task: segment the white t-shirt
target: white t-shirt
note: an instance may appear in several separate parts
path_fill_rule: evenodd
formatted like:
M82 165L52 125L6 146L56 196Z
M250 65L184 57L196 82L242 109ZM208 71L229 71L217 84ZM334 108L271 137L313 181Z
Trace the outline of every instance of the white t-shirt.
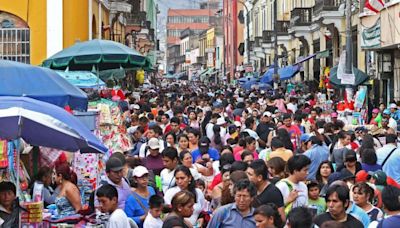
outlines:
M162 188L164 195L168 189L174 186L175 186L175 178L174 176L175 170L170 171L169 169L165 168L161 171L160 175L162 184Z
M106 224L106 228L117 228L126 227L130 227L128 218L124 211L121 209L116 209L111 215L108 222Z
M210 122L210 124L209 122L206 126L206 136L210 139L212 139L214 135L213 128L214 124Z
M297 111L297 104L288 103L287 105L287 109L291 110L293 114L294 113Z
M206 203L203 192L200 189L196 188L195 191L196 189L197 200L193 207L194 210L192 215L188 220L192 223L190 224L195 225L199 216L199 215L206 207ZM165 204L170 205L172 200L173 196L181 190L178 186L171 188L165 193L164 198Z
M287 183L283 181L278 181L280 182L276 183L276 187L280 190L284 199L285 204L289 195L290 191L296 189L298 192L298 196L296 200L292 202L293 208L298 207L306 206L308 203L308 190L306 184L302 182L300 182L296 184L292 183L292 189L289 189L289 187ZM288 179L283 179L286 180Z
M162 228L163 224L163 221L159 218L155 218L150 214L152 213L148 213L145 219L143 224L143 228Z

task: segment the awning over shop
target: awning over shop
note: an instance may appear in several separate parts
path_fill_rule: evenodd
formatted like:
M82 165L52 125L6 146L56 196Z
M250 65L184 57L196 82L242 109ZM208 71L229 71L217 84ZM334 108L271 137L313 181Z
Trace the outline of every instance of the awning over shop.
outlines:
M280 75L280 80L287 80L293 77L299 72L300 68L300 66L298 65L291 65L293 66L289 66L282 68L281 67L278 71L279 77ZM272 65L269 70L263 75L260 81L260 82L265 83L270 83L274 80L273 77L274 72L274 68Z
M302 58L295 63L294 65L300 64L313 58L318 54L315 53L313 54L312 54L306 57Z
M360 85L365 82L369 79L369 76L368 75L357 68L353 66L354 81L352 80L345 80L338 78L338 66L334 66L330 71L330 77L329 79L330 83L336 87L338 87L342 88L348 86L356 86ZM353 81L350 83L346 83L343 81ZM347 76L345 77L349 77L350 76L343 75L342 77Z

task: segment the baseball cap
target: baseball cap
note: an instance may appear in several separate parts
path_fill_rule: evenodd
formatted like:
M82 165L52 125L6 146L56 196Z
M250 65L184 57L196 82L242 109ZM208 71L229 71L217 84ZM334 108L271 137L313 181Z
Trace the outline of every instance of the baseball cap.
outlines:
M387 185L387 177L386 173L381 170L378 170L374 172L368 172L369 175L376 180L375 184L378 185Z
M240 128L242 124L238 121L234 121L234 125L239 128Z
M374 108L372 111L372 113L377 113L375 114L379 113L379 109L378 108Z
M160 148L159 141L157 138L151 138L148 142L147 144L150 149L158 149Z
M390 110L389 109L385 109L383 112L383 114L388 115L390 115Z
M134 168L133 171L133 176L136 177L141 177L146 174L149 174L149 172L147 168L143 166L138 166Z
M370 175L364 170L360 170L360 171L356 173L356 180L357 184L359 182L366 182L369 178Z
M120 159L119 159L116 157L111 157L106 163L106 170L107 172L112 171L117 172L123 169L123 164Z
M270 117L272 117L272 113L268 111L267 111L263 113L263 116Z
M339 115L335 112L334 112L332 113L331 114L331 118L337 118L338 116Z
M300 137L300 142L308 142L310 140L311 136L308 134L302 134Z
M203 136L199 141L199 147L208 147L210 142L209 143L209 139L207 137Z
M340 174L340 180L344 180L344 181L351 178L355 178L354 174L352 173L347 169L342 169L340 172L341 176Z
M357 160L356 153L352 150L350 150L345 153L345 159L343 160L348 161L355 161Z
M134 109L139 110L140 108L141 107L137 104L132 104L131 106L130 104L130 109L132 110L136 110Z
M396 108L397 110L397 105L395 103L391 103L389 107L392 108Z

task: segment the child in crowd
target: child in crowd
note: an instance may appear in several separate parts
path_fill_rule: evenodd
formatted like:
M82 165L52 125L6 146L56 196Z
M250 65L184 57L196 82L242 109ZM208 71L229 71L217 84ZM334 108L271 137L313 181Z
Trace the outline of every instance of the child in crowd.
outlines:
M324 213L326 210L326 204L325 199L319 196L320 192L319 186L318 182L314 181L310 181L307 185L308 191L308 204L310 208L315 209L314 212L315 212L314 216Z
M100 205L100 208L101 212L105 213L110 214L110 216L105 226L107 228L113 228L130 227L129 219L123 210L118 208L118 193L117 189L113 186L109 184L106 184L102 186L96 191L96 195Z
M145 220L144 219L143 227L148 228L161 228L163 224L163 222L160 217L164 206L164 201L163 197L156 195L152 195L149 200L149 204L150 210L149 210Z

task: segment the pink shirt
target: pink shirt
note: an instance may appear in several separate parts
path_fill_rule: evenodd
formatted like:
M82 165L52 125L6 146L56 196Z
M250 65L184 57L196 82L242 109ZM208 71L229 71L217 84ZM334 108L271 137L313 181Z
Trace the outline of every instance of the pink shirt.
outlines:
M239 152L238 151L235 155L234 153L234 159L237 161L242 161L241 156L241 155L243 151L243 150ZM255 160L259 159L258 154L256 151L253 151L253 155L254 159Z

